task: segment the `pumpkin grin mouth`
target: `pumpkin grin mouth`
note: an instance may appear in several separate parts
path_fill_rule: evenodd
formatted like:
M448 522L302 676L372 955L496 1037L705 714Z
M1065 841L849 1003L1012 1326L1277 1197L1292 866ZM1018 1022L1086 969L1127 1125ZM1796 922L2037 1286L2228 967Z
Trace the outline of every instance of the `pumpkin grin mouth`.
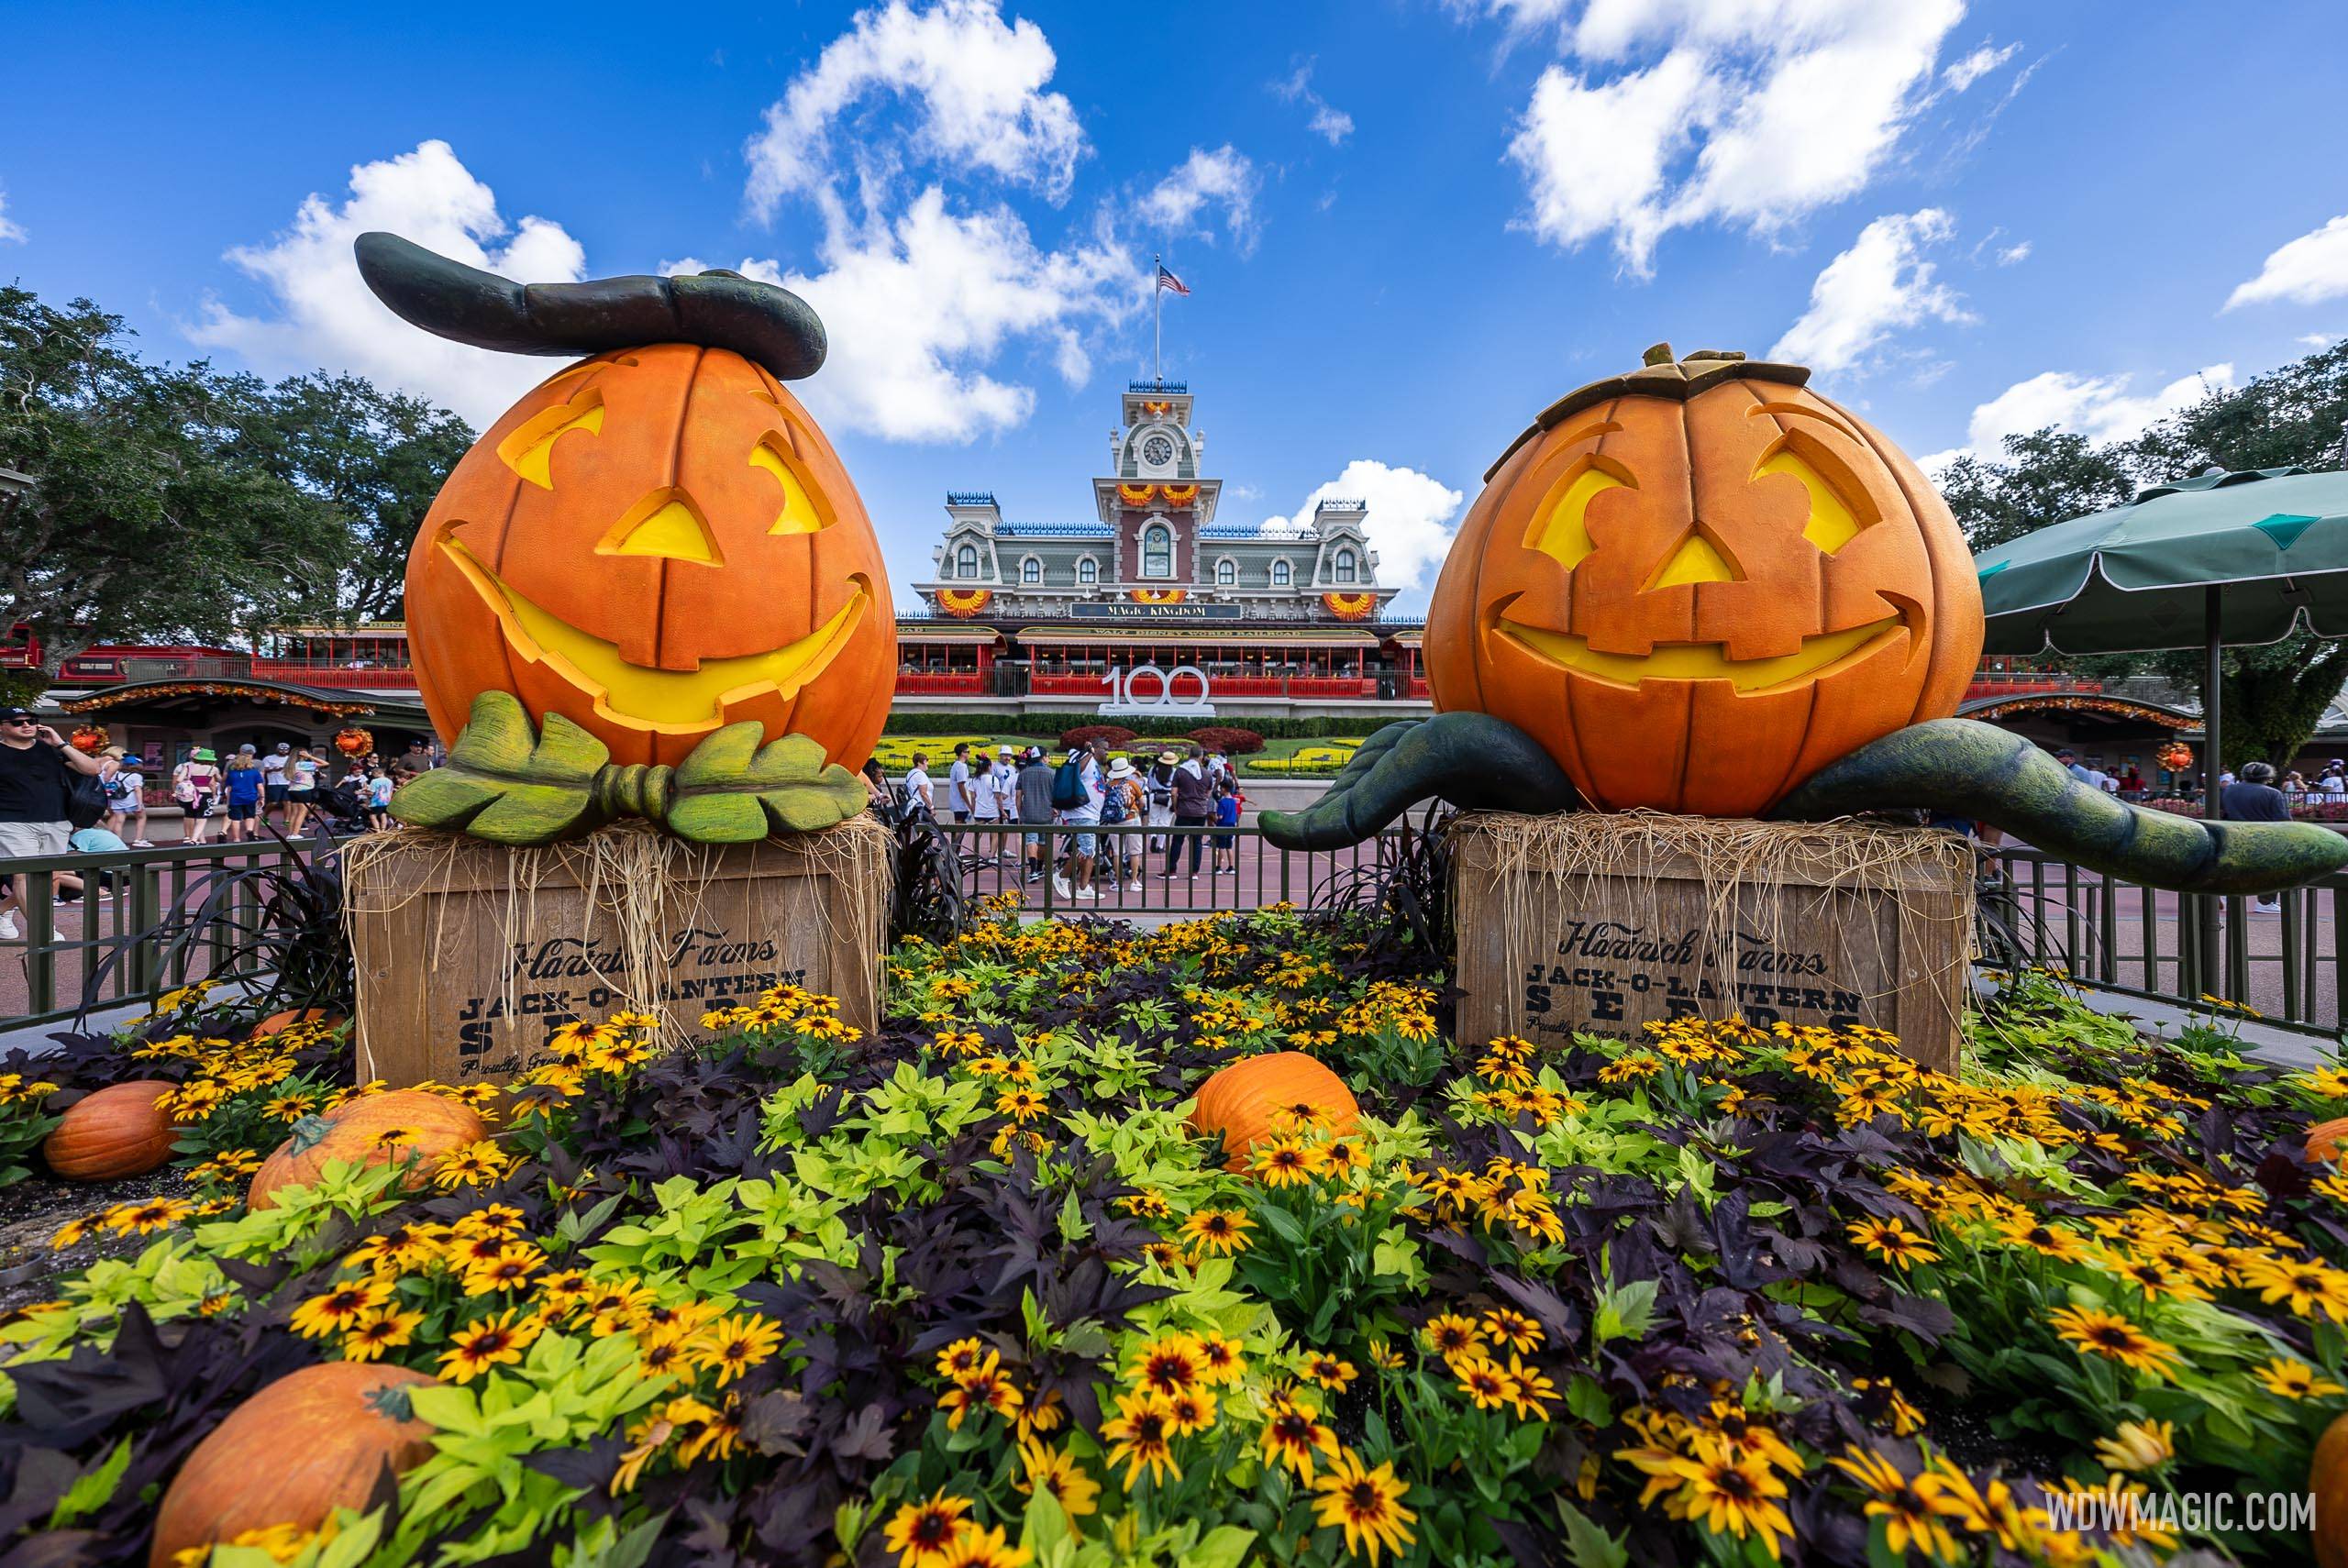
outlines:
M856 590L847 603L812 633L773 652L703 660L690 672L648 668L623 658L616 645L570 624L517 591L445 530L437 545L498 618L510 648L527 661L543 664L592 698L597 713L629 727L670 733L691 733L721 722L725 705L772 691L784 700L792 697L824 672L859 625L872 600L869 581L858 573L850 575Z
M1592 650L1587 638L1523 624L1501 615L1495 619L1497 632L1548 663L1611 686L1633 690L1646 680L1728 681L1738 695L1766 694L1806 684L1871 656L1908 625L1905 615L1896 613L1856 627L1805 637L1794 653L1764 658L1733 659L1722 643L1657 643L1647 656L1619 655Z

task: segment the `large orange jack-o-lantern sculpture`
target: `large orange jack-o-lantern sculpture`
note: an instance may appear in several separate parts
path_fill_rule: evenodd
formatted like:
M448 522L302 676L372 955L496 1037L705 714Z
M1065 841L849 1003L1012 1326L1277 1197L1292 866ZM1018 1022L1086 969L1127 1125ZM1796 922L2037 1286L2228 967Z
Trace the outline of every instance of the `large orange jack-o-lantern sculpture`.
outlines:
M817 785L845 811L858 810L837 765L861 765L886 721L896 663L895 632L880 547L852 482L818 426L781 382L820 366L825 347L820 320L793 294L731 273L522 287L380 233L359 240L360 270L381 299L411 322L460 341L518 352L591 355L550 376L493 424L449 475L414 541L405 583L410 644L423 702L444 738L481 731L471 753L457 745L458 773L394 804L404 817L526 843L632 811L686 831L667 811L679 793L764 784ZM492 727L507 742L516 715L544 724L526 744L556 749L504 789L486 744ZM546 822L528 791L584 770L587 776ZM759 812L728 813L738 831L691 836L746 837ZM789 814L802 826L825 814L801 800Z
M1552 405L1494 464L1446 558L1431 605L1423 645L1438 716L1390 725L1368 739L1319 801L1301 813L1264 812L1265 834L1284 847L1319 849L1360 843L1423 798L1517 812L1645 808L1699 815L1811 817L1917 807L2004 827L2080 864L2165 888L2241 893L2299 882L2348 862L2348 838L2309 823L2229 823L2214 834L2196 820L2127 805L2079 782L2032 743L1987 724L1953 718L1983 643L1982 602L1969 554L1949 510L1910 458L1849 411L1807 390L1808 370L1711 352L1677 359L1659 344L1637 370L1582 388Z
M1967 549L1945 504L1908 458L1847 411L1803 388L1807 371L1731 358L1660 363L1581 390L1556 404L1495 465L1445 565L1429 615L1425 651L1436 709L1486 712L1533 734L1591 804L1722 816L1758 816L1823 764L1912 723L1952 716L1977 662L1983 637L1981 601Z

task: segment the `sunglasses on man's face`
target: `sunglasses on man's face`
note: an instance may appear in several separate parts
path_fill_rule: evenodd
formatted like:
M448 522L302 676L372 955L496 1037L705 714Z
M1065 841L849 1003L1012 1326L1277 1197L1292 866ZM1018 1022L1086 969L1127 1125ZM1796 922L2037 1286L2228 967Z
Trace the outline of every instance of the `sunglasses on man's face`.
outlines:
M5 722L11 726L38 727L38 720L31 718L14 718Z

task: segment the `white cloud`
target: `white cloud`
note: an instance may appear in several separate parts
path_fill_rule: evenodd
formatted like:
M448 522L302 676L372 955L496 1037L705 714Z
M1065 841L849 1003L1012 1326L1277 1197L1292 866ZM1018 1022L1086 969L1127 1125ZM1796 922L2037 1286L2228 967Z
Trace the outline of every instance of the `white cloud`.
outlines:
M2338 339L2335 335L2321 333L2300 334L2296 339L2297 342L2317 349L2321 349L2329 347Z
M1352 116L1329 105L1310 84L1315 61L1307 59L1288 79L1272 83L1272 90L1285 101L1304 103L1312 111L1307 127L1334 147L1340 145L1355 127Z
M1851 247L1822 268L1812 284L1810 306L1769 351L1770 359L1803 363L1824 373L1859 367L1891 333L1933 320L1957 325L1974 321L1955 292L1934 281L1935 264L1922 258L1925 248L1948 239L1955 226L1943 209L1926 208L1911 215L1887 214L1866 225Z
M1377 574L1382 585L1407 589L1421 586L1430 568L1440 564L1455 533L1452 525L1465 496L1426 474L1371 459L1355 459L1334 480L1312 490L1291 515L1269 517L1260 526L1264 532L1291 531L1309 525L1318 503L1330 499L1361 500L1367 503L1365 535L1380 558Z
M387 229L450 258L528 282L574 282L584 274L584 251L559 224L532 215L510 225L499 213L493 192L465 167L447 142L433 138L404 155L352 168L348 199L338 204L315 193L303 201L291 228L262 246L232 249L227 259L267 288L274 313L247 317L211 299L189 336L198 343L231 349L264 374L329 369L350 371L440 403L482 426L551 369L547 360L466 348L404 324L375 300L358 273L350 245L359 233Z
M745 149L751 171L747 194L754 214L767 218L787 195L814 193L833 182L833 132L879 99L909 100L916 109L906 144L918 155L957 169L975 168L1059 201L1066 197L1087 143L1067 96L1044 90L1056 68L1056 55L1039 27L1023 18L1005 24L996 0L942 0L922 10L897 0L858 13L849 25L765 112L765 127ZM887 168L893 139L880 127L862 118L848 128L857 163L870 171Z
M817 272L787 271L773 260L746 259L736 270L792 289L814 307L825 324L830 350L823 371L795 388L825 424L899 441L957 442L1017 425L1028 417L1036 399L1032 388L987 372L995 357L1021 344L1047 354L1063 379L1080 385L1091 373L1087 335L1127 318L1145 297L1146 281L1129 254L1103 233L1058 251L1039 248L1018 215L1003 207L966 215L949 211L941 189L924 190L893 220L874 216L851 226L835 206ZM662 264L670 272L702 270L700 260L689 259Z
M6 198L5 190L0 190L0 242L25 243L28 239L28 234L21 226L9 219L6 215Z
M1984 45L1951 62L1941 73L1942 83L1951 92L1962 93L2018 53L2021 46L2016 42L2000 49Z
M2222 308L2229 311L2242 305L2282 300L2301 304L2310 304L2348 294L2348 214L2333 218L2320 228L2292 239L2268 255L2258 275L2234 288Z
M1541 238L1571 248L1608 231L1625 269L1646 276L1657 239L1672 229L1718 219L1767 235L1822 206L1864 189L1931 93L1939 46L1962 15L1959 0L1590 0L1574 19L1567 6L1539 0L1484 0L1517 31L1554 26L1568 61L1544 71L1508 151L1525 177L1532 205L1523 224Z
M2032 242L2023 239L2010 246L1999 248L1996 253L1997 263L2000 266L2015 265L2028 259L2032 250Z
M1974 410L1968 427L1969 447L1975 452L1994 458L2006 436L2028 434L2047 426L2084 435L2098 442L2130 439L2154 423L2213 392L2235 386L2235 367L2231 363L2218 363L2172 381L2151 393L2132 396L2127 390L2133 379L2126 374L2093 377L2061 371L2046 371L2017 383ZM1961 453L1936 454L1946 458Z
M1212 239L1213 229L1204 224L1191 227L1204 209L1219 205L1225 227L1244 252L1252 248L1256 234L1254 201L1260 182L1252 160L1227 143L1211 151L1194 147L1187 159L1141 198L1135 210L1143 220L1164 230L1191 232Z

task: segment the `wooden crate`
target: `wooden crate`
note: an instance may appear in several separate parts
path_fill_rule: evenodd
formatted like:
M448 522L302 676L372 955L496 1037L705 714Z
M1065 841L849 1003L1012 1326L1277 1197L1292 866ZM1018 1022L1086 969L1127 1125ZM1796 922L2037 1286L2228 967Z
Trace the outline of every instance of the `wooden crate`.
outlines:
M1471 1045L1504 1032L1551 1040L1577 1032L1631 1040L1649 1020L1741 1016L1758 1024L1874 1025L1899 1035L1903 1052L1925 1066L1950 1071L1959 1060L1974 898L1970 854L1949 834L1844 822L1817 824L1720 822L1639 812L1556 820L1477 812L1454 827L1459 1038Z
M546 1034L559 1022L632 1010L655 1013L681 1039L707 1010L744 1002L773 985L796 984L839 999L842 1018L869 1033L877 1027L891 878L890 834L868 817L824 832L725 847L689 845L633 823L606 828L579 843L521 850L410 828L354 842L348 853L348 920L358 975L357 1046L359 1080L499 1082L540 1061Z

